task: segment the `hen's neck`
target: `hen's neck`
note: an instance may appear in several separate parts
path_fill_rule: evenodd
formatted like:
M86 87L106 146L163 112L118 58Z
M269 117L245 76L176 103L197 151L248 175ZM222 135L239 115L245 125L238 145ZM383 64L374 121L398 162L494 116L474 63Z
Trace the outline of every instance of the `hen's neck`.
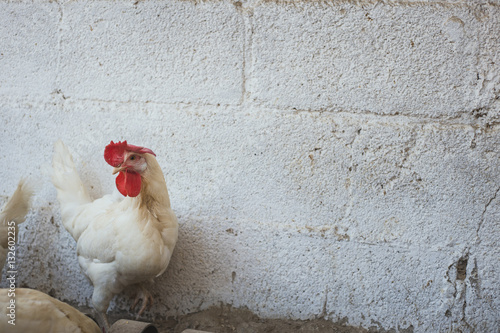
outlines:
M161 168L153 155L145 154L146 161L148 166L147 171L142 176L142 186L140 195L138 198L140 201L140 207L148 210L160 220L161 220L161 216L165 214L167 210L169 210L171 206L165 179Z

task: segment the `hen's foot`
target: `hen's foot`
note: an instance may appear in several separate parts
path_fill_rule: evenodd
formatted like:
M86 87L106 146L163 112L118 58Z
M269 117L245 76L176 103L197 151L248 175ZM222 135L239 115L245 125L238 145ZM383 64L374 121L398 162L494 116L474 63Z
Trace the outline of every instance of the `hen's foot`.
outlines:
M142 314L147 308L149 310L153 303L153 298L151 294L148 291L144 290L140 290L137 294L131 307L131 311L133 311L137 306L140 301L142 301L142 305L136 317L137 321Z

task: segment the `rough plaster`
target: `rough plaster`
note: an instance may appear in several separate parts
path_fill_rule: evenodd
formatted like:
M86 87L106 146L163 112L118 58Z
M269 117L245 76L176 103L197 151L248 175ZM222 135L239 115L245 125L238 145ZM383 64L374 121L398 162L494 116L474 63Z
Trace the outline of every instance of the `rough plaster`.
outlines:
M173 206L180 220L179 242L168 270L152 287L157 301L148 315L155 319L197 311L221 303L245 307L263 317L304 319L322 317L335 321L347 318L349 325L421 332L494 332L500 327L499 173L500 9L496 2L390 2L260 2L120 1L18 2L0 1L0 92L3 198L11 193L22 175L38 180L39 190L32 213L20 230L18 285L36 288L75 304L88 305L92 290L76 263L74 242L61 225L57 201L47 175L54 140L61 137L70 148L89 191L97 197L112 190L114 179L101 154L109 140L123 139L154 149L165 172ZM128 308L126 296L115 300L111 312Z

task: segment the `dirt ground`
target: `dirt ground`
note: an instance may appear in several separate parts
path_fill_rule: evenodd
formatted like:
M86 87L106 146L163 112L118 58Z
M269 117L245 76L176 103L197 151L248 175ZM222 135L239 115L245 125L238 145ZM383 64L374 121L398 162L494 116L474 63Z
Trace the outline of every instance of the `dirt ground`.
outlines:
M213 307L203 311L183 316L166 322L161 325L160 333L179 333L188 328L203 330L216 333L244 333L277 332L299 332L304 333L308 332L323 333L353 333L370 332L367 330L353 327L349 327L342 323L334 323L321 319L309 320L305 321L293 320L261 319L248 310L236 309L226 306L220 307Z
M323 319L307 320L303 321L297 320L261 319L251 312L243 309L236 309L229 306L221 306L210 308L201 312L193 313L175 318L170 318L165 321L153 323L161 333L180 333L186 329L193 329L216 333L265 333L269 332L288 333L298 332L303 333L370 333L381 332L373 328L368 330L361 328L347 326L344 322L334 323Z

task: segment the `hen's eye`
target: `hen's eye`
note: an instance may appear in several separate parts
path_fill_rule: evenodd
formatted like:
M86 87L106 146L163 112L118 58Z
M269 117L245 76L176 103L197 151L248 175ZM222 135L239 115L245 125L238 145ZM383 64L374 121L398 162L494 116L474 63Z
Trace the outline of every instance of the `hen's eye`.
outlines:
M130 160L135 160L136 158L135 154L134 156L133 154L130 158Z

